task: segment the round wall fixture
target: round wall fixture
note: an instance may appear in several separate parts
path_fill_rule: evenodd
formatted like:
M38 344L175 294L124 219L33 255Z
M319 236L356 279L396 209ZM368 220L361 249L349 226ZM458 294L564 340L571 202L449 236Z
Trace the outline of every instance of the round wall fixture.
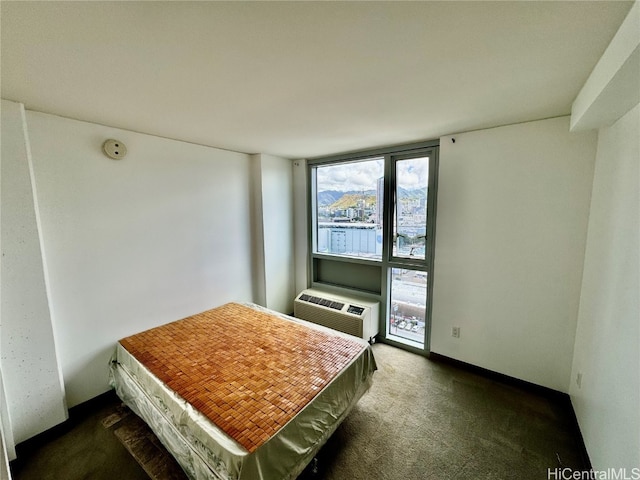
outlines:
M102 148L104 153L109 157L118 160L124 158L127 152L126 146L121 142L117 140L113 139L107 139L103 144Z

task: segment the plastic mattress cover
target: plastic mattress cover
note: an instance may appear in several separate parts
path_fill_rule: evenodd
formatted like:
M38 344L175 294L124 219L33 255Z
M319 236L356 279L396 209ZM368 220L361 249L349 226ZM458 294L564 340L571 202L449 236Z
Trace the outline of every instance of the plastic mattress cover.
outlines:
M344 336L362 343L362 352L346 367L308 404L290 421L255 451L250 453L226 434L190 404L168 387L118 344L111 365L111 383L120 399L148 424L167 449L171 452L190 479L253 480L295 479L340 424L360 398L370 387L376 366L370 346L366 341L298 319L281 314L250 303L244 305L333 334Z

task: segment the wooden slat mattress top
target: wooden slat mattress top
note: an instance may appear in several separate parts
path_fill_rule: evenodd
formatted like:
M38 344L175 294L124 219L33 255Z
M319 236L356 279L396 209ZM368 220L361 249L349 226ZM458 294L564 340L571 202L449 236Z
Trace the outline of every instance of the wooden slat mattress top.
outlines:
M357 341L323 332L240 304L230 303L217 308L122 339L121 345L160 380L191 404L248 451L252 452L265 442L312 400L331 380L366 348Z

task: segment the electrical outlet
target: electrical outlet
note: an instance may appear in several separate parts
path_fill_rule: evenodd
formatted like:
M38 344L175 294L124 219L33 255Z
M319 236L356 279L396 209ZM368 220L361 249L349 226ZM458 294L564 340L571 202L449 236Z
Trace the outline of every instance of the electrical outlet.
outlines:
M582 379L582 375L583 375L580 371L576 376L576 383L579 389L581 388Z
M452 337L456 338L460 338L460 327L456 326L455 326L453 327L452 328Z

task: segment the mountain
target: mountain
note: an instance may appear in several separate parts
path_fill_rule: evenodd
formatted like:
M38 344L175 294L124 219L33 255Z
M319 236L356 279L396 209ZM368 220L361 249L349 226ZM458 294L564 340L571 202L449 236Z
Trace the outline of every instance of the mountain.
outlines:
M341 198L345 193L340 191L329 190L325 191L318 192L317 197L317 202L319 206L330 206Z
M318 192L317 197L318 206L326 206L338 209L344 209L356 206L358 200L364 198L368 206L375 202L376 198L376 191L374 190L340 192L342 191L327 190ZM408 189L399 188L398 190L400 199L419 199L426 198L427 192L426 188L408 190Z
M375 190L357 191L346 191L348 192L329 190L318 192L317 197L318 206L332 206L336 203L348 203L351 198L353 201L353 205L349 205L335 208L347 208L350 206L354 206L357 199L365 197L369 202L368 197L374 197L375 201ZM343 201L343 197L346 197Z
M332 208L337 209L346 209L352 207L356 207L358 200L364 199L365 203L365 206L371 206L375 204L376 198L375 194L350 193L346 193L338 200L329 206Z
M419 199L426 198L427 194L427 188L411 189L411 190L400 187L398 190L399 192L399 198L402 199L406 198L413 199Z

